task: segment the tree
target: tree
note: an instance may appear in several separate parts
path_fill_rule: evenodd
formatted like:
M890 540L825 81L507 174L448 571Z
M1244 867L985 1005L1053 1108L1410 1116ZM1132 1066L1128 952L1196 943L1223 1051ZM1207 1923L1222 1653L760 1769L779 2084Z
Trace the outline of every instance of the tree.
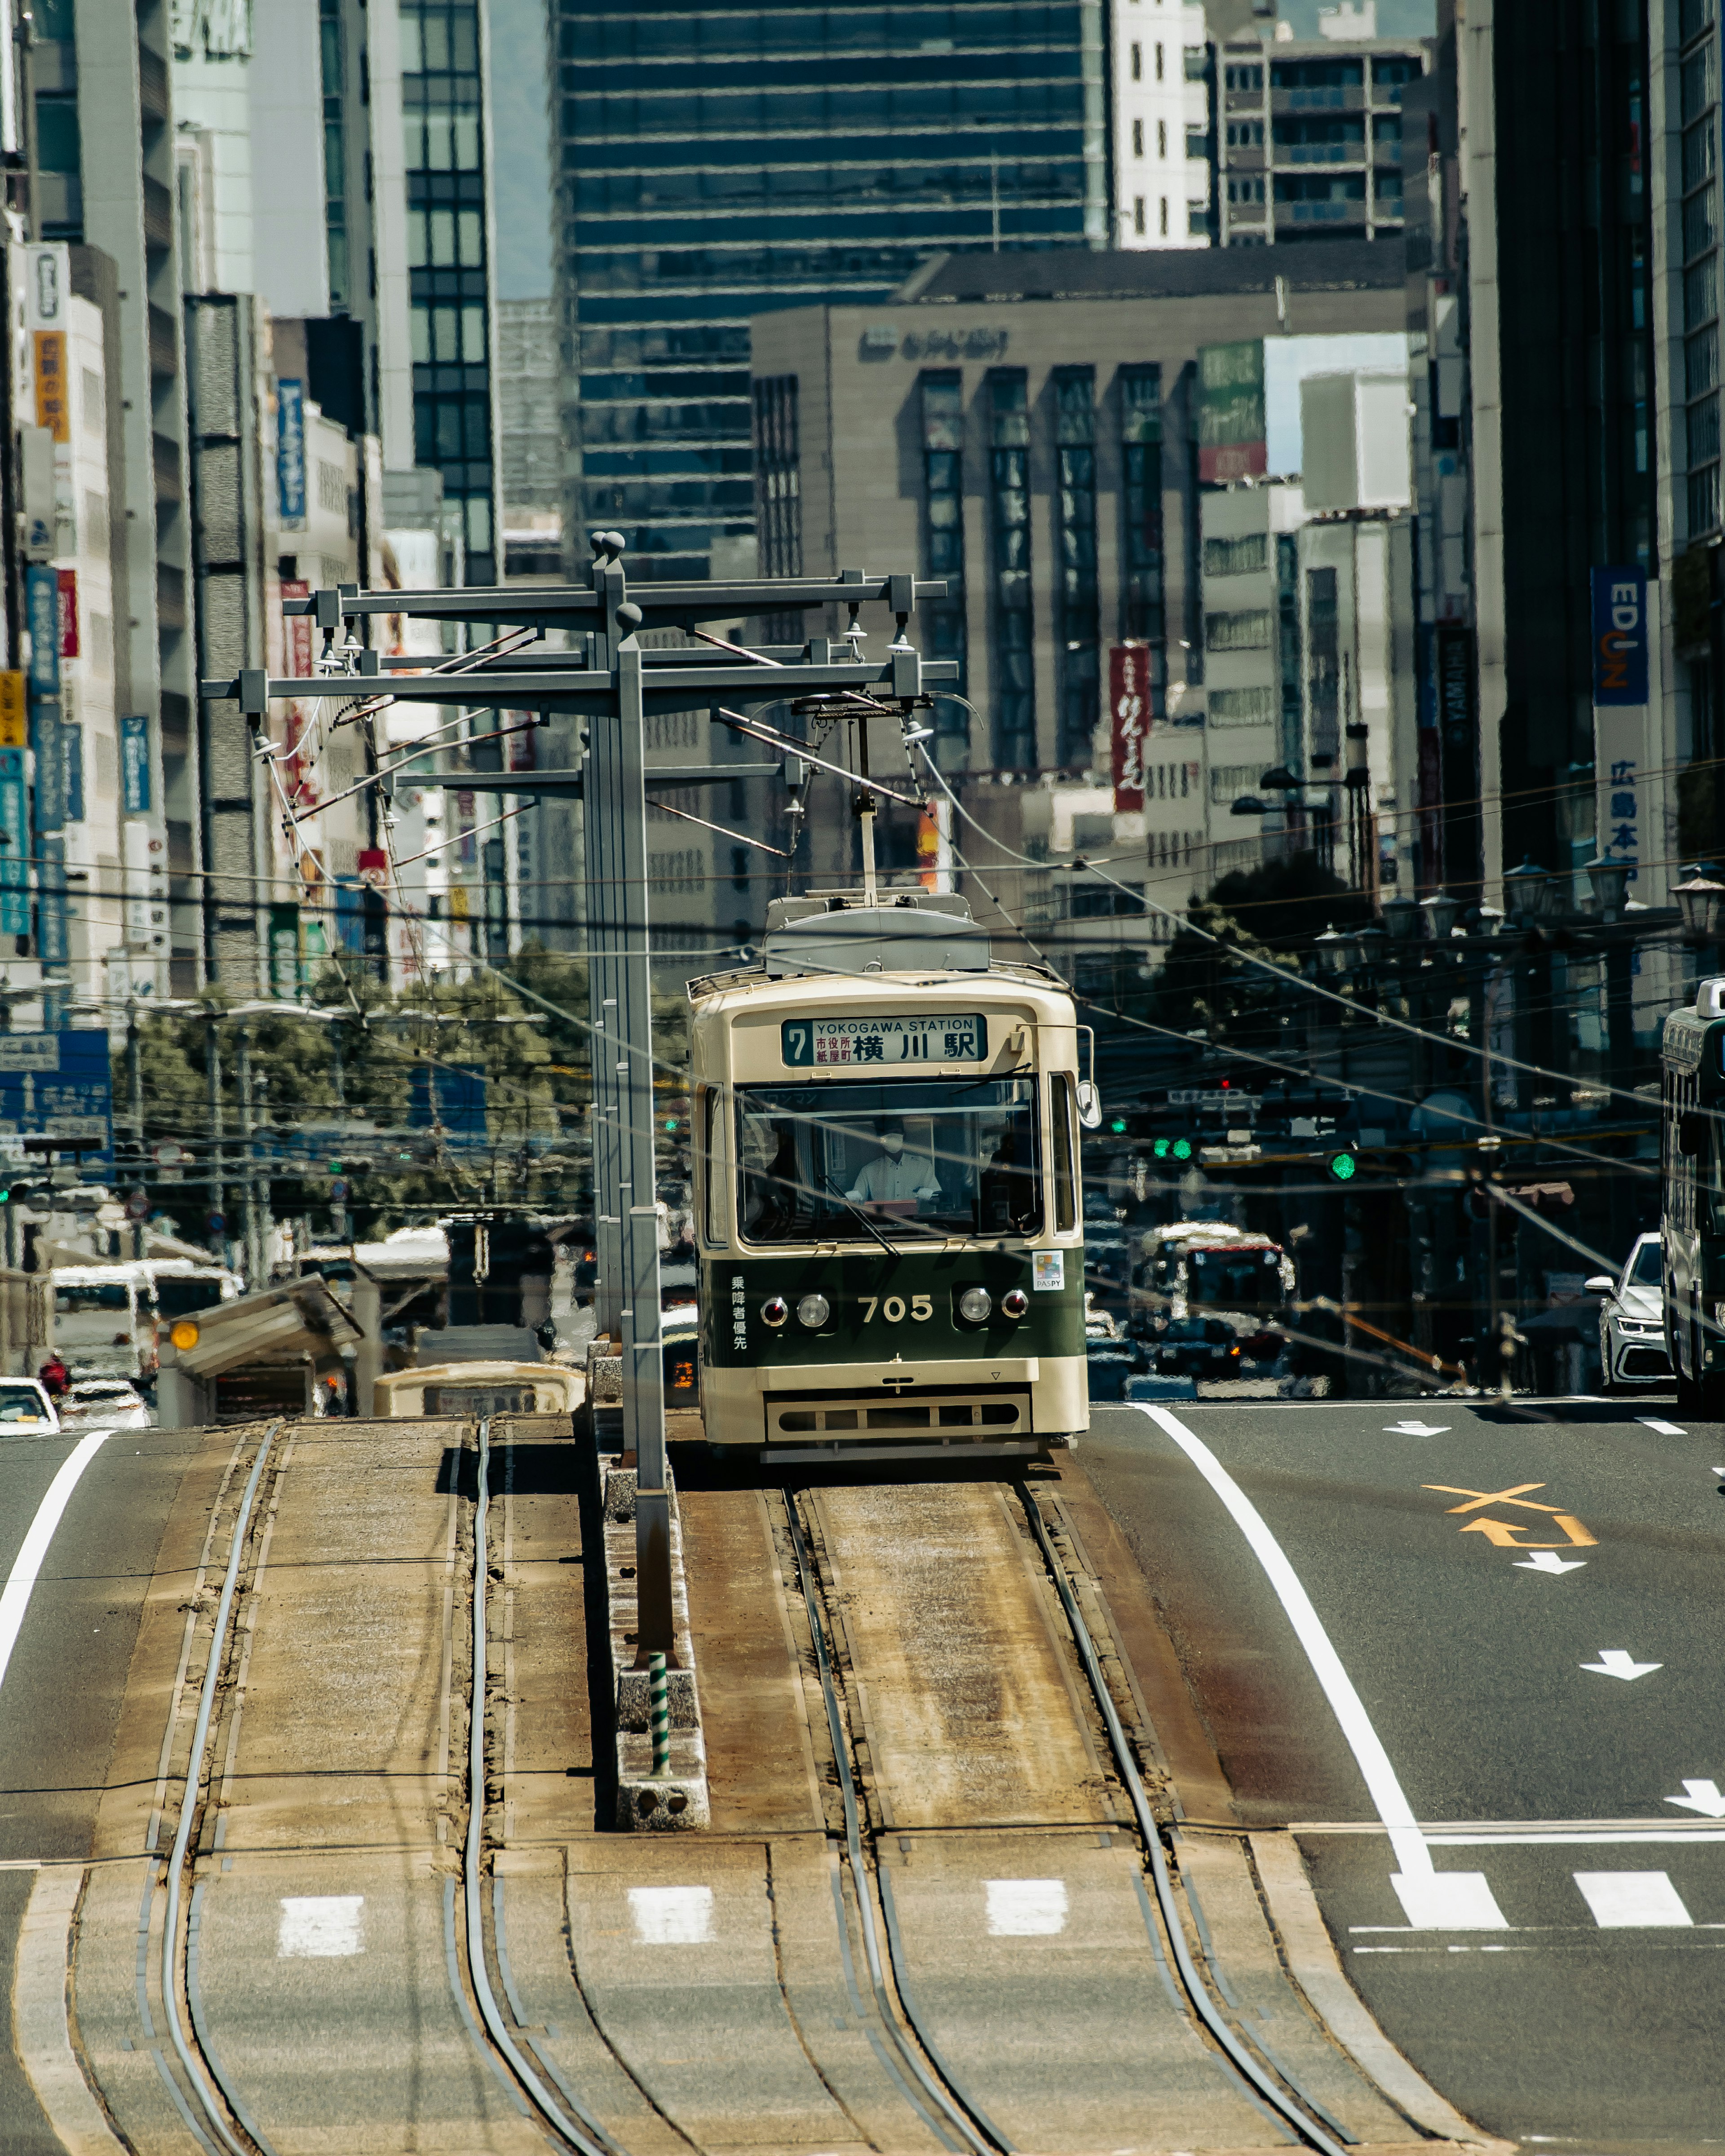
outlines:
M1327 926L1358 927L1372 918L1369 902L1305 853L1224 876L1188 913L1191 927L1176 933L1153 986L1158 1021L1181 1033L1201 1029L1214 1041L1242 1047L1273 1045L1281 1034L1275 1009L1282 990L1270 966L1296 978L1301 958Z

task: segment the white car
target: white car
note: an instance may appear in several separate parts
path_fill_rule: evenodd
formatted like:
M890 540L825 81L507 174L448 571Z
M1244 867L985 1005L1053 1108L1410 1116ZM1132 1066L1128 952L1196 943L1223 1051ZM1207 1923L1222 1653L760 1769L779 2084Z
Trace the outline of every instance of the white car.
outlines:
M61 1425L120 1429L148 1428L151 1426L149 1407L132 1385L121 1378L96 1378L74 1381L59 1404Z
M1605 1387L1670 1385L1673 1375L1666 1342L1663 1313L1661 1245L1660 1235L1655 1231L1638 1237L1619 1280L1601 1275L1584 1282L1585 1291L1602 1296L1599 1315L1601 1362Z
M61 1426L54 1405L44 1386L34 1378L0 1377L0 1438L17 1435L43 1435L57 1433Z

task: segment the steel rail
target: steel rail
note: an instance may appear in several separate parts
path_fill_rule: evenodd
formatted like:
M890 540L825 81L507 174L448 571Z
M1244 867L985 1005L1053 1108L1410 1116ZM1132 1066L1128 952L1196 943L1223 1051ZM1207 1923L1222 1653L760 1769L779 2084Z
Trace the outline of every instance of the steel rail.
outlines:
M1347 2156L1343 2145L1325 2131L1250 2052L1216 2007L1186 1941L1158 1826L1108 1687L1090 1632L1049 1534L1042 1512L1028 1485L1021 1482L1018 1492L1062 1606L1107 1732L1116 1764L1127 1790L1150 1865L1155 1894L1183 1989L1202 2024L1254 2093L1321 2156Z
M465 1934L470 1979L486 2030L530 2099L554 2130L583 2156L619 2156L618 2147L598 2121L572 2099L570 2105L582 2123L574 2123L510 2035L490 1981L484 1941L482 1857L485 1793L485 1693L486 1674L486 1604L490 1417L478 1422L478 1460L474 1529L471 1684L469 1742L469 1818L463 1856Z
M162 1989L172 2042L201 2111L230 2156L252 2156L252 2151L236 2137L194 2058L181 2014L178 1980L178 1940L182 1871L188 1852L203 1758L223 1661L223 1653L255 1498L274 1440L285 1425L285 1418L271 1424L260 1443L235 1520L229 1558L216 1613L208 1665L203 1681L177 1825L167 1873L167 1896L162 1954ZM255 2148L274 2156L272 2147L252 2120L212 2052L203 2056L211 2076Z
M889 1948L901 1999L919 2043L947 2082L951 2097L930 2074L904 2036L886 1987L861 1844L856 1793L833 1671L812 1571L792 1488L783 1492L819 1676L844 1810L847 1857L859 1907L865 1949L876 2006L888 2035L900 2057L973 2156L1014 2156L1014 2147L954 2075L927 2032L904 1983L890 1901L883 1896L883 1910L888 1913Z

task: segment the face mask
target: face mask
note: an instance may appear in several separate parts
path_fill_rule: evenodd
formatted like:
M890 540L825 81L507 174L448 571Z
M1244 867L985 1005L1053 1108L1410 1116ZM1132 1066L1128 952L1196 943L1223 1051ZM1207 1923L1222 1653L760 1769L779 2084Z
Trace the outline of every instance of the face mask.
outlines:
M882 1137L880 1141L883 1149L891 1156L896 1158L902 1152L904 1143L903 1136L895 1133Z

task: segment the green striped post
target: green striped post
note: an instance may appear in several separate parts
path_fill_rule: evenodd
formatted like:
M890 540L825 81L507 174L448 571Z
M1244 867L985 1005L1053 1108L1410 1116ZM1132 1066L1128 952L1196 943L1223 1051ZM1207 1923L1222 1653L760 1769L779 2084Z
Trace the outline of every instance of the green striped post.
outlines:
M670 1719L666 1656L663 1652L650 1652L649 1661L651 1733L653 1760L652 1774L655 1779L669 1778L670 1772Z

